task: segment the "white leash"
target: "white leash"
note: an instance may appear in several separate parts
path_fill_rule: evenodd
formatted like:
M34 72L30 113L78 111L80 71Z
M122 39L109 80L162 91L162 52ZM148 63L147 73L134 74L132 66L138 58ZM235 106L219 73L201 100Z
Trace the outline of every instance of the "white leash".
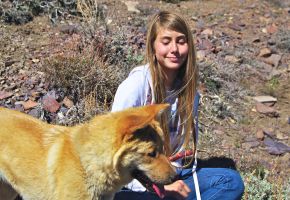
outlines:
M199 186L197 174L196 170L197 164L197 149L195 152L195 159L194 164L192 168L192 171L194 183L195 187L196 197L197 200L201 200L201 198Z
M200 99L200 95L198 92L197 98L195 98L194 105L195 110L194 108L195 128L196 132L195 145L195 160L192 169L192 173L195 187L196 197L197 200L201 200L200 188L199 187L198 179L196 170L197 166L197 146L196 148L198 141L198 107Z

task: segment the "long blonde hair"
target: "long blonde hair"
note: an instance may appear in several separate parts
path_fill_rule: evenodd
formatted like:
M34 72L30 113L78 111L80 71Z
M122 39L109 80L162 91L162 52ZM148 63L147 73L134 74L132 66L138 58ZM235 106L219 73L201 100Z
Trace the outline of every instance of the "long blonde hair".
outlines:
M193 133L194 151L195 149L195 134L193 110L193 105L197 87L198 69L196 63L196 56L194 43L192 34L188 24L180 15L166 11L161 11L153 16L148 27L146 47L146 57L151 72L153 87L153 93L155 101L154 103L164 103L166 97L166 93L164 83L164 74L161 67L158 63L155 56L154 43L157 37L159 30L164 29L172 30L183 34L186 36L188 44L188 55L186 60L179 70L177 77L181 82L181 86L177 89L176 93L178 96L178 109L177 109L180 120L181 127L185 133L184 143L182 144L184 149L188 148L191 134ZM168 116L165 112L161 117L161 125L165 133L165 152L169 157L173 152L170 146L170 140L168 124Z

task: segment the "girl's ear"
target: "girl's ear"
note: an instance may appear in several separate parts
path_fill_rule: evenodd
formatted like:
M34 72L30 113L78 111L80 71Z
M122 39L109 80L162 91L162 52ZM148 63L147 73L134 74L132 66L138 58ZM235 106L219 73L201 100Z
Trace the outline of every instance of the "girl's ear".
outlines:
M118 134L122 134L122 139L125 135L129 134L132 134L137 130L145 127L146 126L153 120L162 113L165 109L169 107L169 104L155 104L153 105L144 106L142 107L130 108L123 111L119 112L119 119L117 124L117 128Z

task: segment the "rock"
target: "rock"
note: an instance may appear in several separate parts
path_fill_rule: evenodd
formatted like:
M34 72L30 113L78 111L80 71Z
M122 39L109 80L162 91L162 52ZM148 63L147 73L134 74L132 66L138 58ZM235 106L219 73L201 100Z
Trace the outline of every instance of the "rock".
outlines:
M203 61L204 60L206 55L206 51L204 50L198 50L196 53L197 60L199 61Z
M52 95L46 94L48 95L44 96L42 101L44 110L49 111L47 112L55 113L60 107L60 105L55 99Z
M226 55L225 58L225 60L231 63L241 63L242 61L242 59L240 59L234 56L230 55Z
M35 108L31 109L28 113L30 115L36 118L40 118L41 116L41 109L39 108Z
M274 108L270 107L258 102L256 105L256 111L260 113L264 114L271 117L278 117L279 115L279 114Z
M285 144L281 142L278 142L270 138L266 138L264 141L264 145L265 145L267 150L269 154L276 155L281 155L285 153L289 153L290 151L290 147Z
M205 39L197 38L198 43L197 45L199 50L204 50L211 51L213 49L213 45L211 41L207 39Z
M264 133L265 132L261 129L259 129L256 134L256 138L260 140L263 140L265 136Z
M74 104L71 100L66 97L63 99L63 103L67 108L71 108Z
M35 91L33 89L30 93L31 95L31 99L35 100L39 98L41 94L39 91Z
M14 95L13 94L12 92L0 91L0 100L2 100L10 97Z
M8 67L14 64L16 61L12 60L8 60L10 61L6 61L4 64L5 67Z
M204 30L200 33L205 35L212 36L213 34L213 30L208 28Z
M41 61L40 60L36 58L33 58L32 61L33 63L37 63Z
M276 138L280 140L287 140L289 137L281 132L280 131L276 134Z
M258 56L261 57L269 57L271 54L272 53L270 49L268 48L264 48L260 49L260 52Z
M246 143L248 144L249 148L254 148L259 146L260 144L260 142L258 141L254 141Z
M273 34L277 32L278 31L278 27L274 24L272 24L266 27L266 33Z
M254 100L260 103L266 103L271 102L269 103L273 102L276 103L277 102L277 98L275 98L271 96L256 96L252 98L254 99Z
M275 105L275 102L264 102L263 104L267 106L271 107Z
M246 138L244 143L242 144L242 148L247 149L249 149L257 147L261 144L260 143L256 138Z
M131 12L140 13L140 9L139 11L136 7L138 4L138 2L130 1L123 1L127 7L128 11Z
M21 111L19 112L24 112L24 109L22 105L16 104L15 105L14 110Z
M198 21L198 17L196 16L192 16L190 19L194 21Z
M264 62L273 66L276 67L278 66L281 59L282 58L281 55L276 54L272 54L270 57L263 59Z
M269 128L267 129L263 129L264 134L270 137L270 138L274 138L275 136L274 129L273 128Z
M261 42L261 39L258 37L256 37L252 39L253 44L254 43L258 43Z
M25 102L22 102L22 106L24 107L24 110L27 110L35 107L39 105L37 102L30 100L29 100Z
M235 31L241 31L242 30L241 26L237 25L239 24L232 23L228 25L229 28Z

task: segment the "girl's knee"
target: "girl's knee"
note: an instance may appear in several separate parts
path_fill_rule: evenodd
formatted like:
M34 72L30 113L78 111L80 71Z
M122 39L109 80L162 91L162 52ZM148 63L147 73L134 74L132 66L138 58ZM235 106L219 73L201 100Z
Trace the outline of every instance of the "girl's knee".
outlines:
M244 190L245 189L243 180L241 176L238 171L230 169L228 169L227 176L229 176L230 181L231 179L231 183L232 189L233 189L238 193L243 194Z
M244 183L238 171L226 168L224 169L219 169L221 170L219 174L218 172L219 175L215 176L212 180L211 186L216 189L220 191L220 192L223 191L224 195L229 196L227 197L231 196L231 199L241 199L242 196L244 191Z
M244 184L242 179L239 173L235 170L230 169L226 168L218 168L220 169L216 169L216 173L213 175L212 176L210 186L211 184L211 187L229 190L235 191L239 192L237 191L243 192L244 190Z

